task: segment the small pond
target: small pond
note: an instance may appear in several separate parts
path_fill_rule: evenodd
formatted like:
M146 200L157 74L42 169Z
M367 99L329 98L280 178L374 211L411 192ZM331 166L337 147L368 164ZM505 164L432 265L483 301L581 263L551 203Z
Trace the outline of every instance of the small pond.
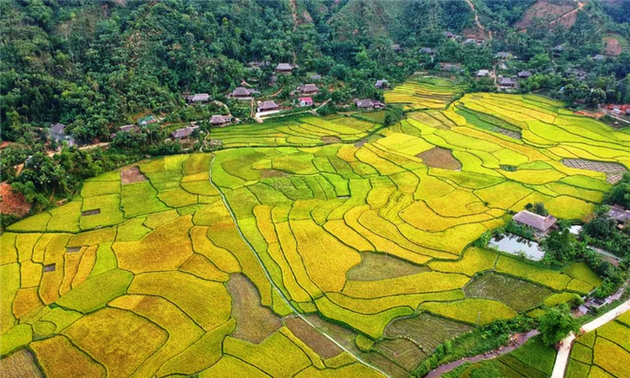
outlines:
M539 247L538 243L529 240L512 234L498 235L489 241L489 246L497 249L500 251L509 253L514 255L518 255L523 251L528 259L538 261L544 257L544 253Z

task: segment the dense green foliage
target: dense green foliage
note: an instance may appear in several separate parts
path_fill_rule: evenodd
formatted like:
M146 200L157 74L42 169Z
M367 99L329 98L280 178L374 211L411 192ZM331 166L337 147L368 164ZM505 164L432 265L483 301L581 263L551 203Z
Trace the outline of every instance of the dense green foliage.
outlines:
M554 345L560 341L571 332L577 332L579 328L579 321L572 316L569 307L565 304L563 304L554 308L550 309L541 317L540 322L539 329L541 333L544 344L549 345Z

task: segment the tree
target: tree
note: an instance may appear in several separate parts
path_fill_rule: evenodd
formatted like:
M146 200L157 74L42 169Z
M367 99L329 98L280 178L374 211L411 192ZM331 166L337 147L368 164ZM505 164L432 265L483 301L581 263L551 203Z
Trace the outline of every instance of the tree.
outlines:
M565 304L561 304L561 305L548 310L546 314L541 317L539 328L538 328L542 335L543 343L550 346L556 344L566 337L570 333L579 331L579 322L571 315L569 307Z
M606 93L603 89L597 88L596 88L591 91L587 97L586 101L590 106L595 107L600 104L606 101Z
M536 214L543 216L548 216L549 214L547 210L542 202L537 202L533 204L532 211Z
M392 109L386 112L384 119L384 126L388 126L393 124L397 122L402 119L403 115L403 111L402 108L398 107L393 107Z

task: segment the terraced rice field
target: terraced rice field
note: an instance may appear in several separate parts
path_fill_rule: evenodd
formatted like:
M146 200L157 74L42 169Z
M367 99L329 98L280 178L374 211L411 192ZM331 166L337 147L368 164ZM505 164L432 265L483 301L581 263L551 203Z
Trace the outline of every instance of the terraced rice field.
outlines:
M212 129L209 138L222 141L224 147L242 147L279 146L318 146L331 143L355 141L360 140L382 125L383 112L368 113L360 119L349 116L332 116L321 118L311 116L299 117L293 117L257 125L240 125L216 129Z
M630 342L630 312L627 312L615 320L595 330L585 334L576 339L573 344L565 376L566 378L607 377L626 377L630 376Z
M390 91L385 92L385 102L389 104L402 104L406 110L441 109L455 96L462 91L462 87L447 79L435 77L412 77L406 81L401 85L396 86Z
M354 141L368 136L374 124L350 118L340 127L337 120L306 119L310 125L324 125L343 142L316 146L286 137L259 138L261 130L285 126L246 126L221 129L224 146L242 146L209 154L171 156L138 163L138 171L110 172L87 181L80 194L67 204L16 223L2 237L1 356L28 348L46 376L72 376L73 372L89 372L89 376L147 376L196 375L200 377L247 376L299 377L406 376L444 340L493 321L513 318L559 293L586 293L602 283L585 265L555 272L488 250L470 247L484 232L504 225L510 211L522 210L527 203L542 202L558 218L579 219L589 214L609 187L604 173L566 167L561 159L576 158L630 164L630 135L612 131L597 121L571 115L554 102L537 96L474 95L453 104L496 117L521 129L522 140L472 125L454 110L418 112L357 146ZM459 170L430 167L418 155L437 147L449 150L462 166ZM506 282L520 288L516 298L504 290Z

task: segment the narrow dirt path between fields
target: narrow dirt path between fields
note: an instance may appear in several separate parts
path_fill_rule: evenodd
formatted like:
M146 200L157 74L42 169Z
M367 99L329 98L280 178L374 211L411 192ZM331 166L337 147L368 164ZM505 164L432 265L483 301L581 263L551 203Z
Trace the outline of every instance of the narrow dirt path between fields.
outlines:
M558 353L551 378L564 378L566 368L572 347L572 344L576 337L572 332L566 338L561 341L561 347ZM612 321L624 313L630 310L630 300L628 300L619 306L594 320L582 326L579 333L586 333L594 330Z
M252 252L260 265L267 279L271 283L272 287L289 308L293 311L295 315L302 319L305 323L309 324L312 328L336 344L340 349L353 356L356 360L389 378L389 375L376 367L368 363L342 345L330 336L314 326L306 317L301 314L285 296L273 280L255 249L244 235L237 221L237 219L225 196L219 187L215 185L212 179L212 169L215 159L215 154L213 154L209 169L209 181L212 186L219 194L224 205L228 211L234 223L239 236Z

